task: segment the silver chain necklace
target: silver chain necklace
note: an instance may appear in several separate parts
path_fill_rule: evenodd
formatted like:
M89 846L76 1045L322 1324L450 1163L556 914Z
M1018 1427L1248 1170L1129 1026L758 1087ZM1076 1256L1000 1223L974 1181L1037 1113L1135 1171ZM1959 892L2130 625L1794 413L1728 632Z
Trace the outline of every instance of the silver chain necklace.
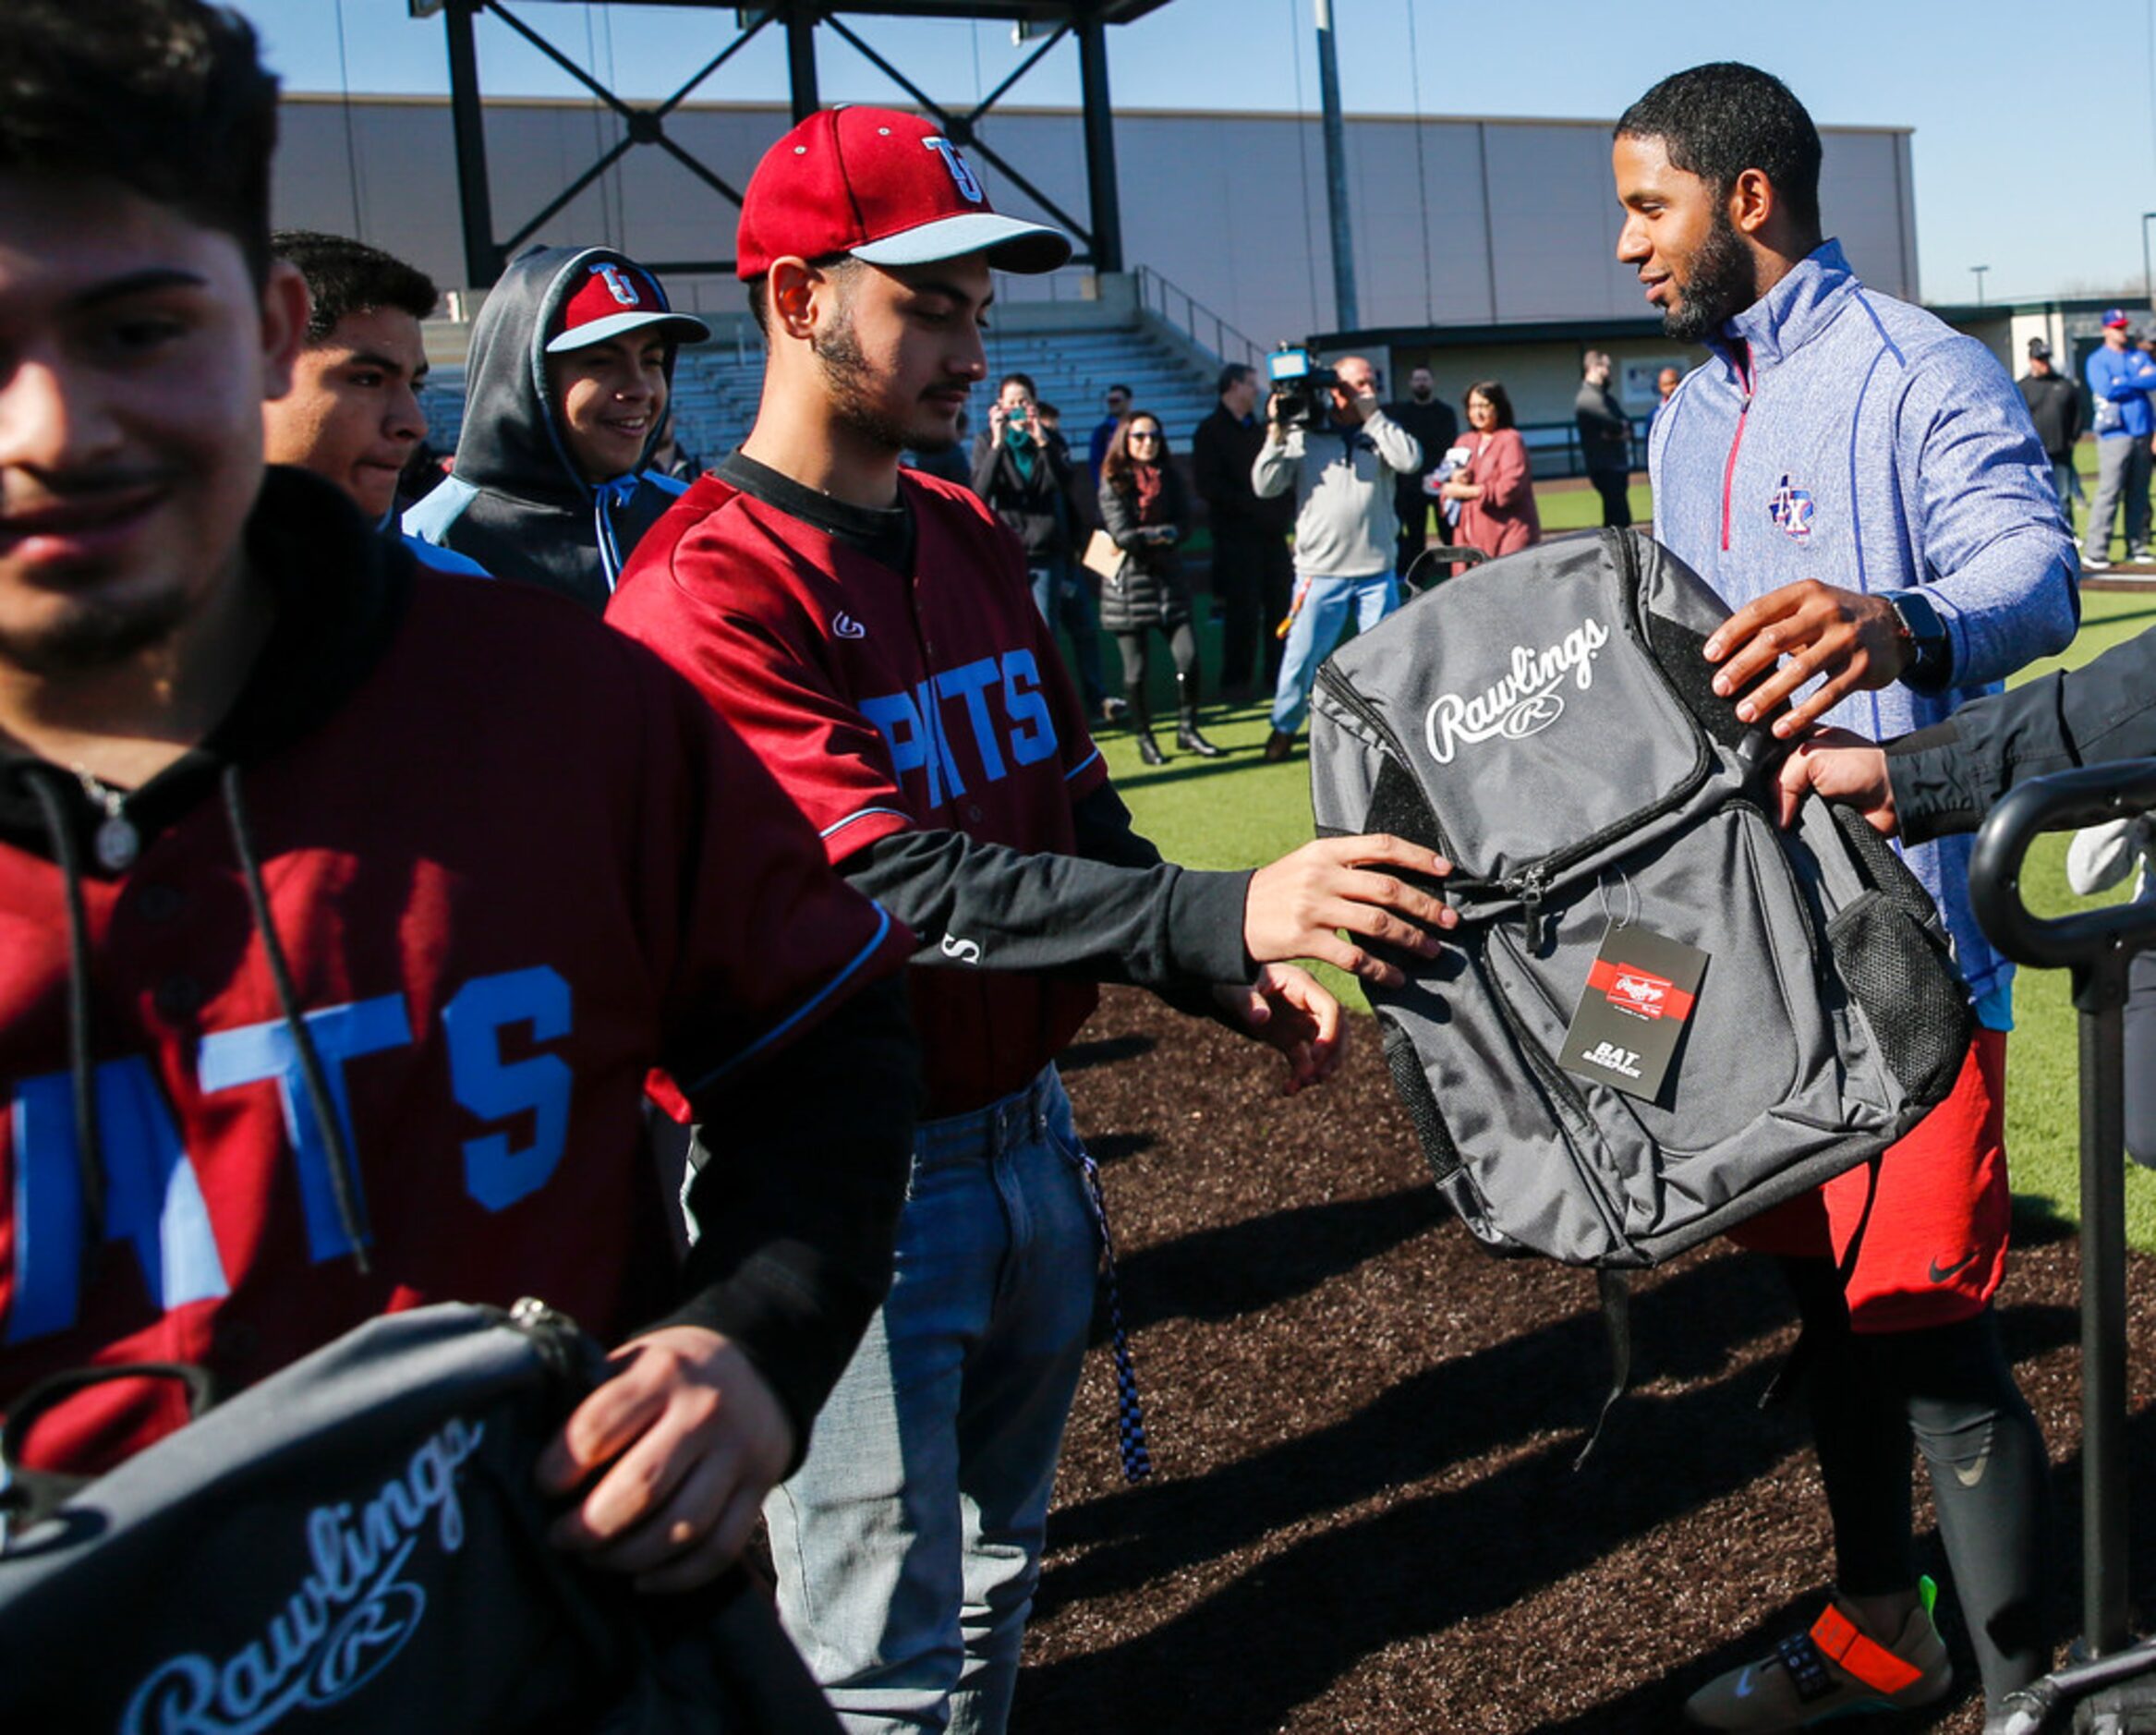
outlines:
M133 865L140 851L140 835L123 811L127 794L108 786L79 764L71 768L85 794L105 815L94 834L93 848L98 864L108 872L119 872Z

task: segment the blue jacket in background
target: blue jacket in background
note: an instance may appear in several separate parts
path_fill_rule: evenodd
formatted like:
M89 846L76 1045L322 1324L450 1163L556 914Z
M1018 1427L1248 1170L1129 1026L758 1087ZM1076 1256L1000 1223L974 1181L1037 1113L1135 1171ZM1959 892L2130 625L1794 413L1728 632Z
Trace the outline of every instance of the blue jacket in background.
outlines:
M2063 649L2077 628L2077 564L2050 479L2050 465L2013 382L1989 349L1918 308L1865 289L1830 238L1709 343L1713 358L1685 379L1651 431L1650 459L1657 537L1735 607L1803 578L1864 593L1920 588L1932 601L1951 637L1954 686L1940 695L1921 695L1902 684L1846 698L1823 720L1878 740L1937 722L2033 659ZM1987 1023L2002 1025L2011 969L1982 936L1968 903L1968 837L1909 847L1905 857L1939 903Z
M2132 347L2115 352L2104 344L2090 353L2085 365L2085 375L2091 396L2116 404L2122 419L2119 428L2097 430L2099 439L2149 438L2155 421L2148 394L2156 388L2156 366L2140 351Z

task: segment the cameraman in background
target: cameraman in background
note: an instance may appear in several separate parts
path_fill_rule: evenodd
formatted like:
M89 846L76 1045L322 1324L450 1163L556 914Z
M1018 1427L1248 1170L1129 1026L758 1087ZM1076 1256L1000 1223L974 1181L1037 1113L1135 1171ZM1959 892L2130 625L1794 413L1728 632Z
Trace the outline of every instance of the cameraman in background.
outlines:
M1253 487L1260 498L1278 497L1292 488L1299 505L1295 529L1296 588L1271 714L1272 728L1263 752L1269 762L1286 759L1306 712L1315 671L1341 637L1351 605L1355 611L1358 631L1366 630L1399 606L1401 592L1393 568L1399 521L1393 503L1399 478L1418 476L1424 460L1420 442L1386 414L1377 400L1375 370L1365 358L1345 357L1330 370L1312 367L1296 377L1283 377L1282 356L1275 359L1266 441L1252 467Z

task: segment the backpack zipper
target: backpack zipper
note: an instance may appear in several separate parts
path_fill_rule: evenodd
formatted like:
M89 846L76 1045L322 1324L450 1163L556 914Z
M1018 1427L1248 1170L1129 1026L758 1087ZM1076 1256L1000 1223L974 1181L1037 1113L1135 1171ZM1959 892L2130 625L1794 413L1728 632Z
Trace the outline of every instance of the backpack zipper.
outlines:
M1544 1045L1529 1032L1508 991L1496 972L1485 965L1482 975L1517 1049L1553 1100L1570 1110L1579 1126L1595 1130L1596 1122L1577 1082L1551 1059ZM1583 1157L1581 1136L1560 1113L1554 1117L1573 1171L1596 1209L1612 1247L1629 1250L1631 1244L1603 1178ZM1500 922L1488 925L1489 943L1513 944ZM1515 954L1515 965L1525 970L1525 961Z
M1514 1044L1549 1096L1572 1112L1576 1125L1593 1128L1594 1121L1576 1083L1551 1061L1539 1040L1531 1035L1496 973L1484 964L1479 970ZM1318 672L1317 684L1332 698L1371 729L1384 747L1403 769L1412 763L1389 724L1328 661ZM1573 1170L1596 1208L1613 1245L1630 1245L1605 1194L1604 1184L1580 1154L1578 1135L1560 1112L1553 1117ZM1497 881L1469 877L1446 881L1448 890L1494 885L1519 897L1532 937L1547 885L1547 872L1540 863ZM1431 819L1442 851L1450 858L1451 850L1433 808ZM1502 931L1499 921L1484 924L1485 933Z
M508 1311L505 1324L527 1339L536 1354L559 1378L587 1388L592 1382L585 1338L575 1319L538 1299L529 1296L518 1299Z

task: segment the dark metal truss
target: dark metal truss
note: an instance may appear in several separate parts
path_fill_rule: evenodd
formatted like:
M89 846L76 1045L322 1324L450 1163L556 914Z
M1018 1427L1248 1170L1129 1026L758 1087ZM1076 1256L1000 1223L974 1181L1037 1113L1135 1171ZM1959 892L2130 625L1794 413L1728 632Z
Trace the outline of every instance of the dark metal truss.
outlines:
M741 32L660 103L643 107L622 99L514 13L505 0L448 0L442 5L448 39L452 103L467 275L475 287L493 283L509 257L636 147L656 145L736 208L743 193L670 136L664 124L688 97L769 25L781 22L787 35L793 113L798 120L818 108L813 30L822 22L904 91L961 147L978 152L1039 208L1072 232L1081 246L1074 261L1119 272L1122 260L1102 11L1073 0L1053 30L1013 71L971 109L960 114L942 106L843 21L839 12L879 8L820 5L818 0L777 0L757 8L736 7ZM491 13L621 118L624 136L563 190L503 239L495 237L472 20ZM1082 224L981 137L980 123L1011 91L1066 38L1075 35L1079 44L1091 221ZM733 261L644 261L661 273L732 273ZM975 16L983 8L953 3L947 16Z

